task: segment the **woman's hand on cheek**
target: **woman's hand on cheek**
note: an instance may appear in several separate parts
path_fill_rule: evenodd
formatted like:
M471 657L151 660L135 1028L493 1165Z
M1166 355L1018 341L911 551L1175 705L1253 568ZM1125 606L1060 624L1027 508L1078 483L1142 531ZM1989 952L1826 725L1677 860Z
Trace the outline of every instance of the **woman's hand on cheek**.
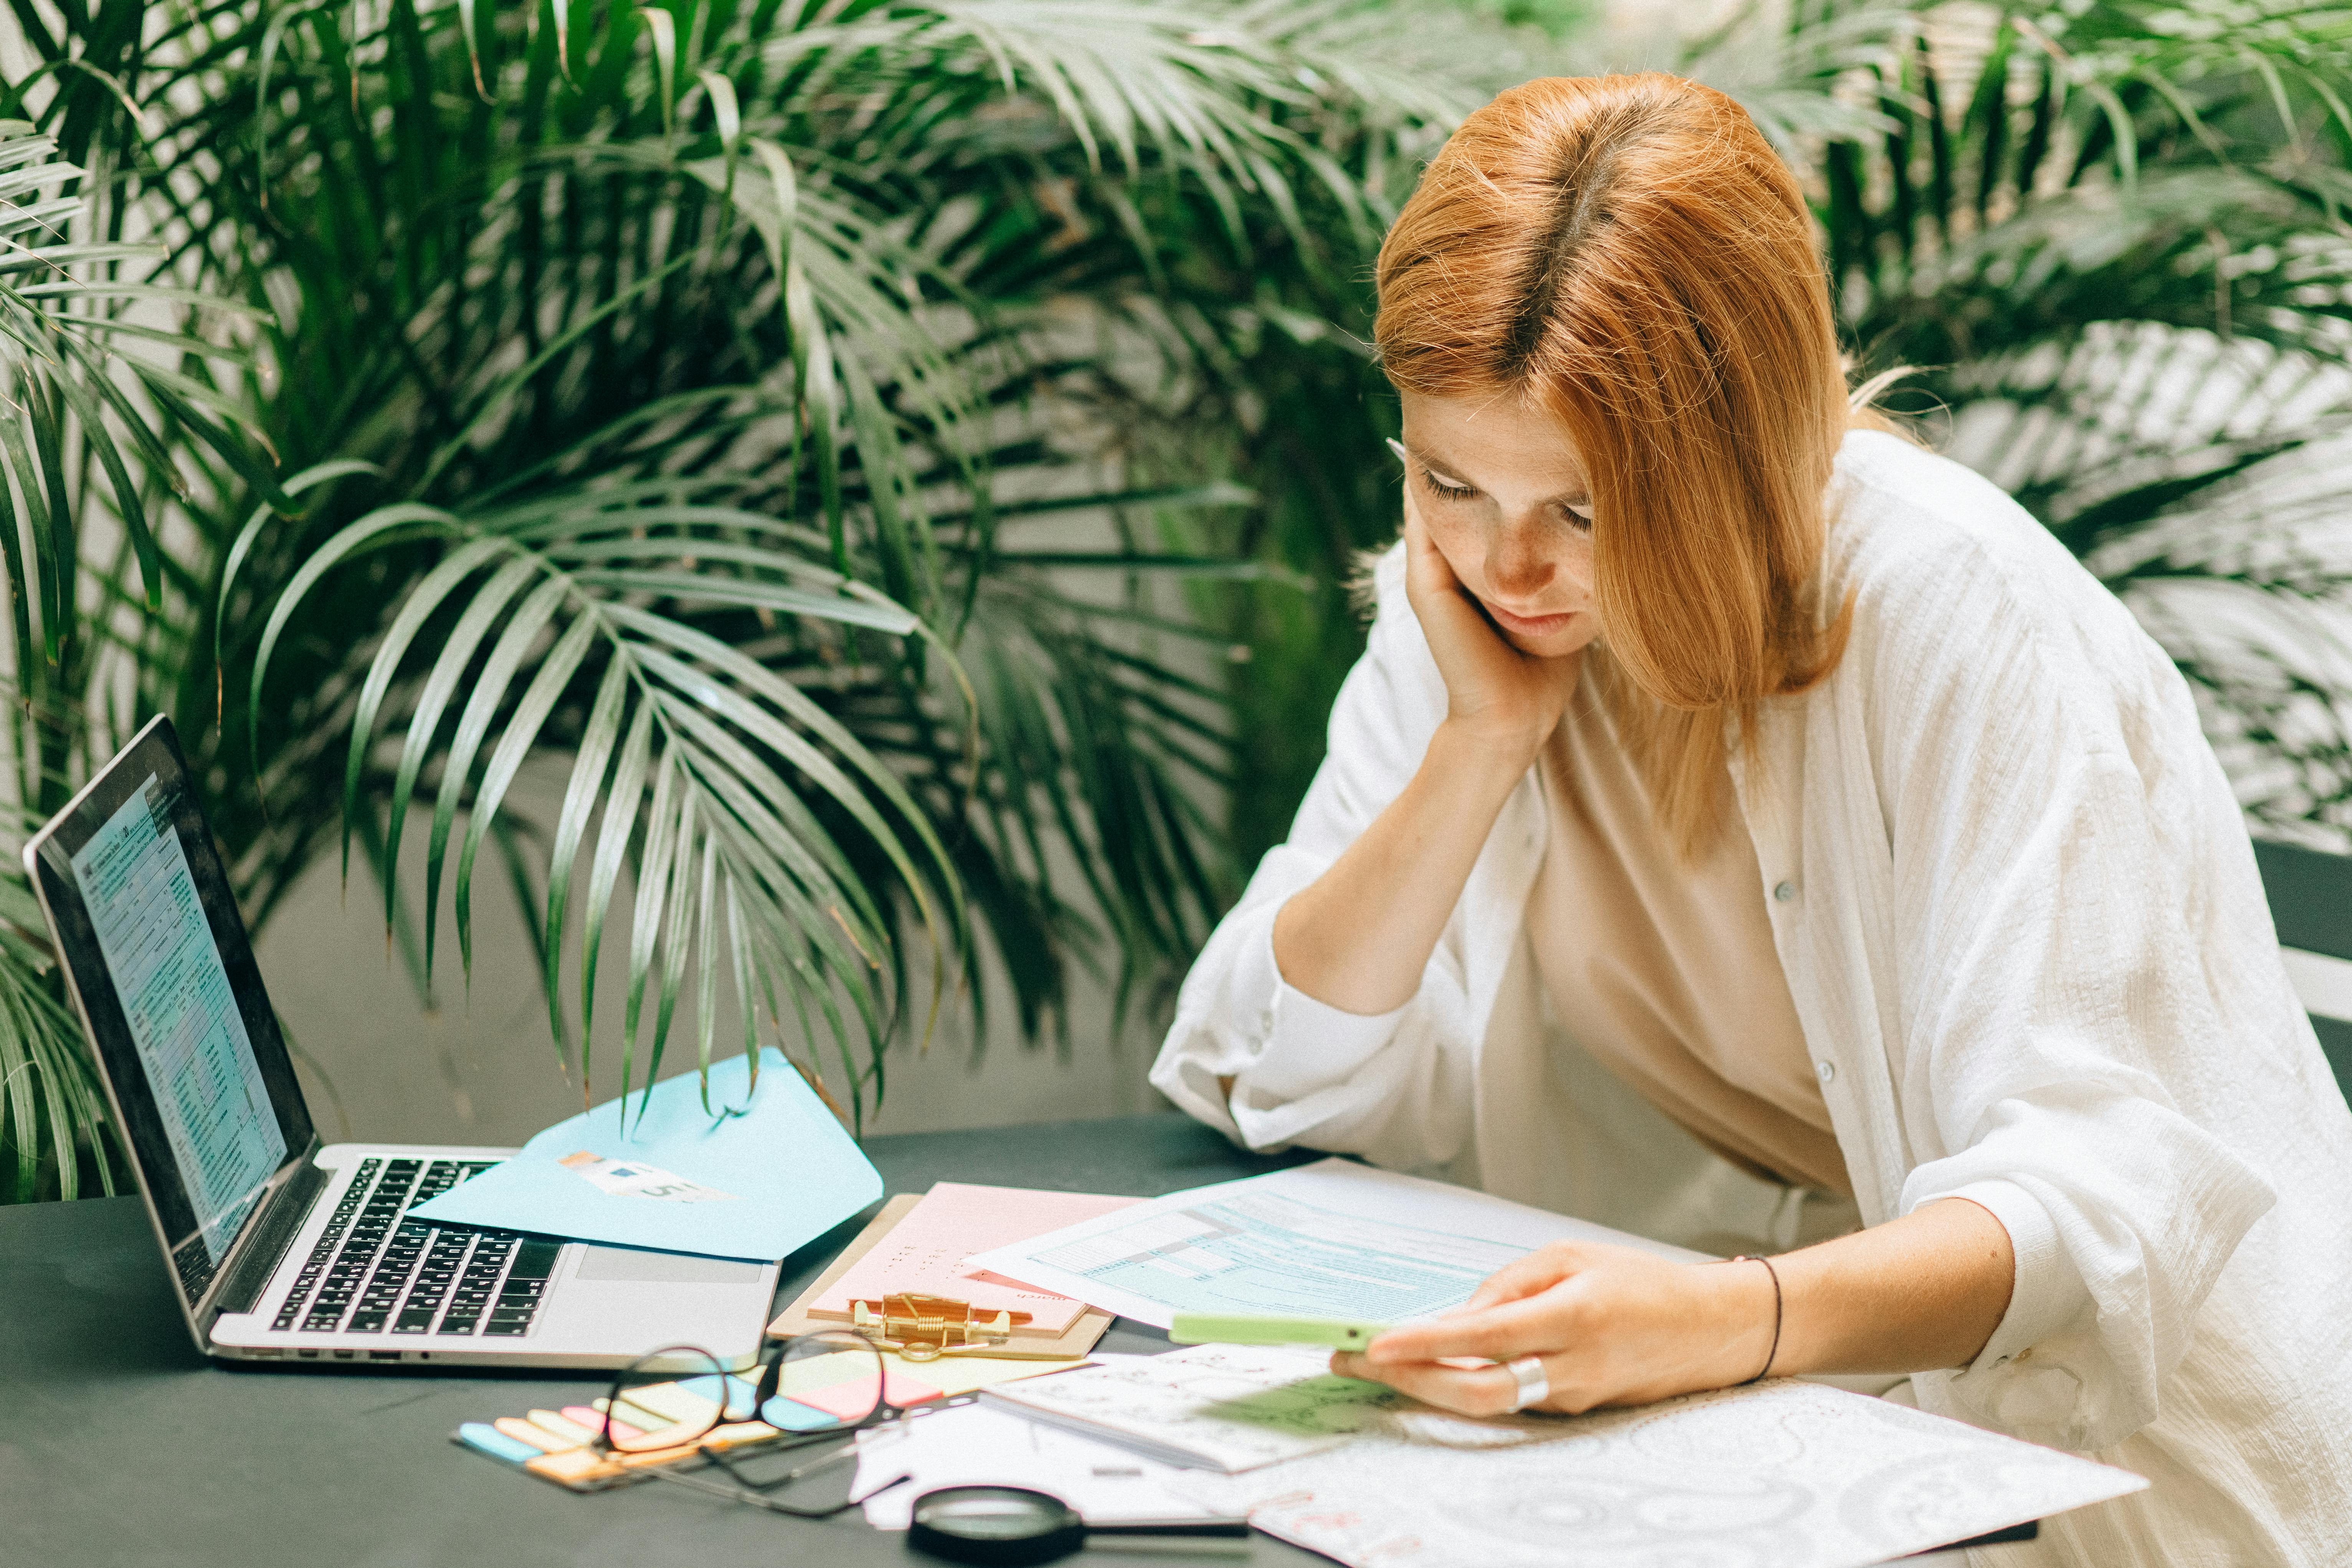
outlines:
M1408 595L1447 687L1450 721L1475 733L1483 742L1526 753L1522 766L1557 725L1567 699L1574 689L1580 657L1538 658L1521 652L1504 638L1461 583L1432 536L1408 487L1405 500Z
M1379 1381L1434 1405L1474 1416L1502 1414L1516 1405L1517 1380L1502 1363L1531 1355L1541 1357L1550 1394L1530 1408L1573 1413L1610 1405L1633 1405L1743 1382L1759 1371L1772 1340L1774 1305L1769 1279L1760 1267L1680 1264L1633 1248L1560 1242L1531 1253L1486 1280L1461 1312L1389 1331L1359 1354L1335 1354L1331 1368L1339 1374Z

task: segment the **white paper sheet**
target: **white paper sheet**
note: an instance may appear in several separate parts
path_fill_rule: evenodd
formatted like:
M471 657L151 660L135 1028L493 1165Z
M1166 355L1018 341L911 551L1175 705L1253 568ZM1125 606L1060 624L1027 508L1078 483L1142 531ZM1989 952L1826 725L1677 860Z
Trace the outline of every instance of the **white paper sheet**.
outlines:
M1167 1490L1164 1483L1181 1472L1127 1451L979 1405L947 1409L860 1435L855 1494L862 1497L902 1474L910 1479L868 1498L863 1508L868 1524L878 1530L906 1530L915 1499L940 1487L971 1485L1019 1486L1045 1491L1070 1504L1091 1525L1218 1517L1218 1510L1200 1488L1184 1497Z
M1780 1568L1858 1568L2142 1489L2148 1483L2133 1474L1865 1396L1789 1380L1579 1417L1522 1416L1473 1422L1411 1404L1383 1415L1344 1447L1229 1478L1183 1474L1167 1484L1217 1507L1247 1509L1255 1527L1356 1568L1646 1568L1696 1563Z
M1332 1159L1281 1172L1172 1194L967 1259L966 1263L1165 1329L1177 1310L1276 1312L1390 1322L1434 1315L1464 1302L1482 1279L1521 1253L1552 1241L1570 1239L1636 1247L1670 1258L1697 1261L1703 1255L1462 1188Z

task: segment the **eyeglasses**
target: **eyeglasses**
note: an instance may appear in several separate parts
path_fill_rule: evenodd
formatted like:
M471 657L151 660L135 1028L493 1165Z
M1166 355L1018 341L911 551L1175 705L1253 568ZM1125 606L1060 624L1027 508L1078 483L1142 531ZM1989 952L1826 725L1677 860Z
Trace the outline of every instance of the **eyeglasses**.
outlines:
M814 1478L856 1458L855 1434L913 1414L889 1402L883 1353L872 1341L855 1331L828 1331L783 1340L763 1356L756 1378L730 1373L717 1356L698 1346L669 1346L643 1356L615 1375L593 1446L619 1459L698 1456L730 1479L731 1485L656 1463L643 1463L641 1473L769 1510L805 1518L829 1518L866 1500L832 1496L832 1486L808 1484ZM763 1456L831 1443L831 1451L763 1479L746 1473L727 1451L755 1444Z

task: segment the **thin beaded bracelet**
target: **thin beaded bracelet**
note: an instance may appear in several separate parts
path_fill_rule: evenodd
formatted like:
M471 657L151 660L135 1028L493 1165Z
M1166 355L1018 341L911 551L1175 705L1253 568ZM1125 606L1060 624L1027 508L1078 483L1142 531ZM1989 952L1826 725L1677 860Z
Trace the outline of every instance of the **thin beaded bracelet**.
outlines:
M1770 1348L1762 1369L1757 1374L1736 1386L1747 1386L1762 1381L1769 1375L1773 1363L1777 1358L1778 1344L1781 1334L1783 1313L1783 1297L1776 1270L1769 1258L1754 1255L1738 1255L1724 1261L1731 1263L1755 1261L1764 1266L1772 1282L1775 1305L1774 1326Z

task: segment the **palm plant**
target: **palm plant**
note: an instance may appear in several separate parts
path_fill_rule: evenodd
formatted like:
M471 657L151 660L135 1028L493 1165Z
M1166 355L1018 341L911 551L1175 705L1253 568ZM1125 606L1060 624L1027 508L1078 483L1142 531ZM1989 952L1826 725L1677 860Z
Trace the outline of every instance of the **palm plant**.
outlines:
M10 594L0 755L8 764L0 793L0 819L27 829L62 805L77 782L76 763L123 731L140 673L172 637L150 615L184 586L181 541L164 531L179 480L165 443L205 451L266 495L282 497L266 467L232 426L244 416L189 372L241 359L236 348L201 335L201 328L241 312L232 304L136 279L158 248L122 242L120 217L68 191L86 172L54 157L55 142L23 121L0 121L0 552L6 556ZM105 1120L102 1099L61 995L30 889L14 867L0 880L0 1124L16 1156L1 1191L35 1189L46 1149L59 1152L53 1176L61 1196L74 1197L89 1173L109 1193L114 1177L104 1142L89 1136ZM188 308L187 331L172 331L139 320L139 312ZM109 526L84 539L80 520L103 508Z
M151 710L180 721L253 924L323 855L370 881L422 987L471 957L473 883L489 856L531 921L557 1056L590 1093L591 1038L619 1039L623 1081L646 1081L682 1018L706 1064L722 1022L780 1042L857 1118L880 1092L885 1039L921 1033L952 986L976 1007L995 965L1030 1036L1054 1036L1071 968L1112 954L1121 996L1172 974L1306 785L1328 700L1361 637L1342 590L1354 553L1392 533L1391 406L1367 356L1369 258L1390 212L1453 117L1552 47L1543 37L1368 0L982 0L652 5L182 3L16 12L37 67L0 94L85 172L0 187L0 269L47 224L68 251L0 273L0 342L106 345L68 363L83 397L11 391L22 438L0 437L13 489L11 806L43 816ZM1900 368L1923 427L2016 491L2131 602L2189 672L2251 811L2282 834L2351 826L2343 553L2333 542L2347 374L2341 268L2352 9L2116 0L1966 6L1809 0L1788 16L1741 16L1669 62L1736 92L1813 184L1844 325L1866 369ZM0 870L0 1025L16 1190L104 1174L89 1083L20 887ZM562 803L537 818L511 806L531 771L553 771ZM590 1013L596 971L626 971L620 1027ZM411 905L394 869L421 838L425 897ZM1564 26L1579 5L1472 5ZM601 951L614 906L626 953Z
M1152 471L1170 447L1128 437L1139 418L1181 424L1188 374L1216 360L1237 277L1346 274L1381 221L1381 193L1452 107L1393 67L1366 7L1006 0L941 5L457 5L278 6L228 3L18 14L41 66L5 95L90 168L75 223L157 236L159 282L250 309L246 369L214 359L124 370L146 393L107 412L172 521L161 588L123 622L106 701L54 679L80 728L43 752L26 812L47 810L151 709L176 715L253 925L321 854L373 879L421 985L471 952L470 889L487 852L532 912L553 1042L588 1095L597 968L625 963L621 1083L648 1081L680 1017L707 1065L723 1016L786 1047L857 1119L880 1091L885 1040L922 1030L959 978L975 1005L992 954L1031 1033L1053 1032L1069 968L1114 939L1126 985L1189 952L1233 885L1212 830L1231 752L1204 630L1166 583L1265 575L1252 561L1186 548L1187 515L1246 500L1234 486ZM100 558L121 508L86 482L33 564ZM564 770L562 805L542 824L506 809L533 756ZM57 1121L9 1125L21 1158L71 1150L89 1104ZM62 602L94 625L121 607L121 563ZM425 897L407 909L394 868L422 837ZM203 411L247 421L276 462L263 466ZM31 1029L59 1061L73 1048L61 1012ZM601 951L614 903L626 902L626 954ZM37 923L13 916L29 975Z
M1851 7L1835 2L1797 20L1787 58L1801 79L1878 116L1877 132L1820 147L1817 187L1842 320L1867 368L1917 367L1908 405L1948 450L2011 490L2132 607L2188 676L2211 735L2259 831L2342 851L2352 840L2352 561L2339 520L2351 501L2352 233L2352 6L2285 3L2252 5L2123 0L1987 6Z

